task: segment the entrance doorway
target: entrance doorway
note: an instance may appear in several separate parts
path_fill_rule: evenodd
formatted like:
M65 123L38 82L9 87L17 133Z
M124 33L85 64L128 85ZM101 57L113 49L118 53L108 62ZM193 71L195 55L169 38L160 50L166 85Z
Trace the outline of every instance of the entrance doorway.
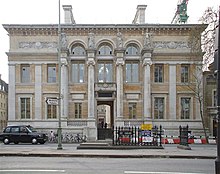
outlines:
M97 104L97 128L98 140L112 139L113 131L112 133L112 128L114 123L113 108L113 101L98 101Z

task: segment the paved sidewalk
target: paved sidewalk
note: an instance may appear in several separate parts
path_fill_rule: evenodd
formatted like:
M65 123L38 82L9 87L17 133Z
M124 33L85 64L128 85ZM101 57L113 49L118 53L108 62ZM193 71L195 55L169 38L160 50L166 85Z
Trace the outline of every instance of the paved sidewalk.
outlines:
M167 144L163 145L164 149L128 149L124 150L114 149L77 149L78 144L62 144L63 150L57 150L57 144L33 145L22 144L14 145L16 144L5 145L1 143L0 146L0 156L31 156L54 157L90 157L113 158L190 158L211 159L215 159L217 154L217 149L216 145L207 145L209 144L203 145L204 144L196 145L190 145L191 150L186 150L177 148L177 145L169 145Z

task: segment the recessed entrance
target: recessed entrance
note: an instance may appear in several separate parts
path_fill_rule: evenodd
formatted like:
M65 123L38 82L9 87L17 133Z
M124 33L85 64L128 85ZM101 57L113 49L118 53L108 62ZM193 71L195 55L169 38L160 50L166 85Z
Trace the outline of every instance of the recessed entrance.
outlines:
M112 139L112 128L114 123L113 108L113 101L98 101L97 104L97 126L98 140Z

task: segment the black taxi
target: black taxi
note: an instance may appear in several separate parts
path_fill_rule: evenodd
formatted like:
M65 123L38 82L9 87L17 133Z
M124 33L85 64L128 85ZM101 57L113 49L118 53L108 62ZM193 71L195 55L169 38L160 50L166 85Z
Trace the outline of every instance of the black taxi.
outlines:
M0 135L0 142L1 140L4 144L15 143L15 144L22 143L26 143L39 144L37 143L43 144L47 141L47 137L46 134L37 132L38 131L32 131L32 129L30 129L30 126L20 125L18 126L7 126Z

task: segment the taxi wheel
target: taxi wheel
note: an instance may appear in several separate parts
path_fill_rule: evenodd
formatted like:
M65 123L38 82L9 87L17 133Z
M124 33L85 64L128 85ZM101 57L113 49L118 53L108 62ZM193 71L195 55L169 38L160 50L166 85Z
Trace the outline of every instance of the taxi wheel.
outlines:
M37 144L38 143L36 138L33 138L32 140L32 144Z
M8 138L5 138L3 141L4 144L9 144L10 142Z

